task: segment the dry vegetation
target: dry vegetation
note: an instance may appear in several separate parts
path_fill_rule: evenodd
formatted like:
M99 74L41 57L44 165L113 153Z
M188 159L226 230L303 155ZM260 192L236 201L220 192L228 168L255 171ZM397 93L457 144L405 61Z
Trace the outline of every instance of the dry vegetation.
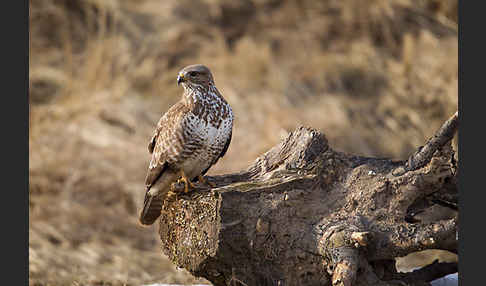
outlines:
M424 142L458 107L458 83L457 1L423 0L341 0L327 1L241 0L237 1L207 0L162 1L150 0L31 0L30 5L30 157L29 272L31 285L137 285L156 282L179 283L202 282L173 266L161 253L155 227L143 228L137 225L137 215L143 199L143 182L149 158L146 145L158 118L180 97L181 91L175 84L176 72L186 64L204 63L212 69L218 87L233 107L236 117L232 143L227 154L208 174L218 174L240 170L299 125L311 126L324 132L334 149L364 155L403 159Z

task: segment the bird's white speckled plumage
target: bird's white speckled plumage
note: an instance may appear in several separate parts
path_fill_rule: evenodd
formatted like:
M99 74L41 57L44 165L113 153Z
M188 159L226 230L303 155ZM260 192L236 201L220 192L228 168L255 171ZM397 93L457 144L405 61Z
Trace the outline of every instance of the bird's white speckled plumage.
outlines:
M193 178L199 175L203 171L215 163L222 151L232 131L233 121L233 115L232 110L228 103L222 100L218 95L215 87L211 85L208 92L205 94L198 88L193 90L189 95L193 101L199 101L206 106L208 116L207 121L191 113L185 117L185 125L187 129L187 135L194 138L201 147L196 149L190 157L185 160L181 167L189 178ZM217 118L222 109L228 110L228 116L223 119ZM218 126L210 122L217 122L221 120Z

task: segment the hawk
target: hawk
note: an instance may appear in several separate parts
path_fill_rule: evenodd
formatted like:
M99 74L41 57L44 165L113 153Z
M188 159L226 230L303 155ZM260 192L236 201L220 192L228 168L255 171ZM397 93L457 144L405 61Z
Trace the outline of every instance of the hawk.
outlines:
M148 146L148 150L152 155L145 181L146 190L143 209L139 218L140 223L144 225L151 225L161 215L162 202L166 195L173 190L173 183L178 180L184 182L185 192L195 186L190 182L197 177L200 182L206 182L202 176L226 153L232 138L233 118L232 108L216 88L212 74L206 66L197 64L185 67L178 73L177 84L182 86L184 90L181 100L171 107L160 119Z

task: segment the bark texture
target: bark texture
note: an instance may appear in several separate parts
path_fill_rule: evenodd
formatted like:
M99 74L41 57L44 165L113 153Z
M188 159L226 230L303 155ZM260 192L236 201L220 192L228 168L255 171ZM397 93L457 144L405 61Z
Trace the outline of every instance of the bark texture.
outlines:
M450 142L458 126L457 111L423 147L404 161L395 161L384 158L369 158L335 151L329 146L324 134L312 129L302 127L294 131L283 141L258 158L245 170L238 173L206 178L216 187L199 184L190 194L180 194L164 202L159 229L163 252L179 267L184 268L196 276L203 276L215 285L428 285L428 281L457 271L457 264L436 262L412 273L398 273L395 268L394 258L425 249L440 249L457 252L458 243L457 236L458 225L457 211L444 215L436 209L445 208L457 210L457 165Z

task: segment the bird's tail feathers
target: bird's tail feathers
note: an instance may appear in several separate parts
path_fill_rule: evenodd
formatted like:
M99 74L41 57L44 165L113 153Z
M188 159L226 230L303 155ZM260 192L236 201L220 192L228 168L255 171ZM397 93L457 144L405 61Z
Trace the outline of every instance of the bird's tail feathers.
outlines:
M160 216L162 208L162 200L157 196L150 195L148 191L145 196L143 209L142 210L140 214L139 221L142 225L150 225L154 223L156 219Z

